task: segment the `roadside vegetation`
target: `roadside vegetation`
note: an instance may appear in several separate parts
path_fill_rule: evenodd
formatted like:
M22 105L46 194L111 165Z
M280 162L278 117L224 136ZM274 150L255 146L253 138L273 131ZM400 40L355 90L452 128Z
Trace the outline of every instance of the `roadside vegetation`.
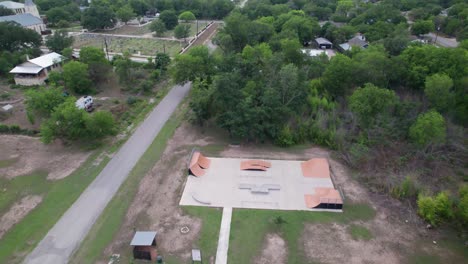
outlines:
M393 1L353 5L350 1L327 1L325 5L330 12L322 17L317 15L323 3L319 1L294 6L251 0L242 9L233 11L225 20L225 24L214 40L222 54L211 54L206 47L196 47L186 54L177 56L171 72L177 82L194 81L191 96L191 120L198 125L213 123L228 132L232 142L251 143L271 142L286 147L310 142L336 150L338 154L356 173L359 180L375 192L388 194L409 202L416 207L423 218L434 225L450 226L463 231L459 234L466 239L466 212L464 191L466 182L465 161L468 157L464 142L468 104L466 93L468 61L467 41L463 41L458 48L443 48L410 41L411 27L401 12L405 8ZM345 42L359 32L371 43L367 49L354 48L329 59L325 56L310 57L302 53L301 49L311 44L316 36L328 37L335 45ZM333 20L320 27L317 18ZM337 20L348 24L336 26Z

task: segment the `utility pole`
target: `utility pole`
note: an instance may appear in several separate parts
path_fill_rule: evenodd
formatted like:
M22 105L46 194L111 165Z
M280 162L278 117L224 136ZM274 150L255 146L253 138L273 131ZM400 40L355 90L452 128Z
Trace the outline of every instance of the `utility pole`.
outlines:
M435 44L437 44L437 40L440 29L440 26L437 27L435 42L434 40Z

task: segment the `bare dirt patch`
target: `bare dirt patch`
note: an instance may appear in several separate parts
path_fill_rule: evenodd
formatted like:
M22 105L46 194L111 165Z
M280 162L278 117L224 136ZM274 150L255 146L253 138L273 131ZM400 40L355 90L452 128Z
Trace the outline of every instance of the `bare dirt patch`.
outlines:
M42 201L42 197L37 195L31 195L23 198L18 202L15 203L0 219L0 240L6 232L23 218L32 210Z
M153 230L158 232L158 252L164 256L174 256L183 261L189 260L193 243L198 236L202 224L200 220L184 214L182 210L178 205L183 185L185 181L188 158L193 147L206 145L214 140L208 136L201 136L197 129L187 124L182 124L169 142L161 158L142 180L137 193L130 207L123 224L114 241L105 250L104 255L108 256L114 253L122 253L128 250L128 245L133 235L135 230ZM184 234L179 230L185 226L189 228L189 232Z
M321 263L354 263L358 264L365 263L401 263L398 254L394 249L398 247L397 242L387 241L379 241L379 244L374 241L358 241L353 239L347 231L345 226L336 224L318 225L314 225L306 224L303 236L304 245L306 249L305 251L308 258L312 259Z
M277 263L279 264L286 263L287 257L287 247L286 243L282 237L275 233L267 234L265 240L261 255L255 260L255 264L264 264Z
M44 170L49 172L48 179L60 179L69 175L85 161L91 153L90 151L84 151L74 147L65 147L60 142L56 142L49 145L44 145L38 138L19 135L0 135L0 160L10 160L15 158L16 162L4 168L0 168L0 177L12 178L18 176L32 173L34 171Z

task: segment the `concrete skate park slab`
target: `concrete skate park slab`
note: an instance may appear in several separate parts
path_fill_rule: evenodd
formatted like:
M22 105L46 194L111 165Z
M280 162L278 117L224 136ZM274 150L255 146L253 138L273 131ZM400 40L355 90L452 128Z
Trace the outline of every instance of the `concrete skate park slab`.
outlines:
M302 161L276 160L265 160L271 163L271 167L264 171L240 170L241 161L246 159L224 158L215 158L209 157L211 164L205 175L198 177L190 175L187 180L183 194L180 201L180 205L219 207L246 208L283 210L326 211L342 212L341 210L317 209L313 209L307 208L304 199L304 195L309 194L314 194L314 188L334 188L333 181L329 178L310 178L304 177L301 168Z

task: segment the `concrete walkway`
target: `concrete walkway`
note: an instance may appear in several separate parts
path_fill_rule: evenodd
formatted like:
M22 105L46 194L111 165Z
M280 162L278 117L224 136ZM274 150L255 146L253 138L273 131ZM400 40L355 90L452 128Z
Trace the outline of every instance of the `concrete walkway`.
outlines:
M97 177L66 212L25 260L24 263L39 264L51 263L56 264L67 263L69 258L78 247L93 225L96 220L112 198L137 162L150 145L166 122L189 91L191 85L188 83L182 86L174 86L162 101L157 106L137 129L134 133L120 149Z
M227 263L228 253L229 244L230 230L232 215L232 208L228 207L224 207L223 210L222 219L220 228L218 244L216 256L216 264L225 264Z

